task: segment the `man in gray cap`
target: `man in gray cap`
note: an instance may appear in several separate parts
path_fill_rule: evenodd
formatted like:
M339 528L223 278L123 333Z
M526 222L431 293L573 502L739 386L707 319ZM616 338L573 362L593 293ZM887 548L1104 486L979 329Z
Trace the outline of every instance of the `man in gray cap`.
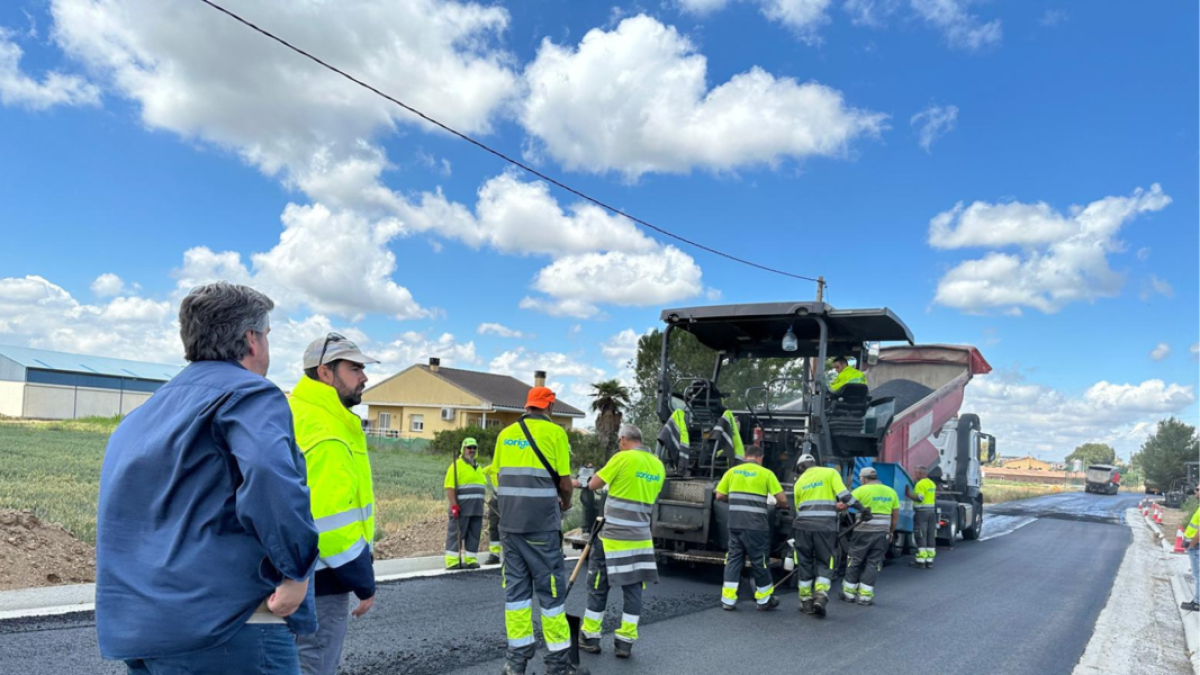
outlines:
M349 615L362 616L371 608L376 591L371 547L375 538L373 486L365 436L360 418L350 410L360 403L367 379L363 366L379 361L363 354L356 344L336 332L310 343L303 357L304 376L297 384L290 397L297 444L305 456L313 517L319 534L319 556L315 580L318 633L297 638L302 675L334 675L340 661ZM351 613L350 593L360 602Z
M850 603L856 601L861 605L873 605L875 600L875 583L885 558L888 546L894 536L899 513L899 501L896 491L879 481L877 470L872 467L863 467L859 474L862 484L851 493L871 514L872 518L859 521L850 537L848 561L842 589L842 598Z

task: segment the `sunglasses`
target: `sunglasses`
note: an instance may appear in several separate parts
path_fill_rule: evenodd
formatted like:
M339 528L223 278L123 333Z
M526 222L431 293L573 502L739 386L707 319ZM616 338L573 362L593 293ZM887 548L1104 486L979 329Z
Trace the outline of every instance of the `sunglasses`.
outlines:
M324 363L324 357L328 347L331 342L340 342L349 340L344 336L335 332L331 332L327 336L324 342L322 350L318 362L318 366L323 365Z
M465 449L477 450L477 446L471 445L473 446L465 446L464 450Z

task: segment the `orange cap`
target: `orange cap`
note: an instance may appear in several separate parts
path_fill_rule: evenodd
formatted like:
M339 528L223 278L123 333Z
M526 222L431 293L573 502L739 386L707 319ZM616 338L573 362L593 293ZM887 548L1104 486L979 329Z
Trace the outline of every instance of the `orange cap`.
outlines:
M533 407L541 409L547 409L555 402L556 397L553 391L546 387L533 387L529 392L527 398L526 407Z

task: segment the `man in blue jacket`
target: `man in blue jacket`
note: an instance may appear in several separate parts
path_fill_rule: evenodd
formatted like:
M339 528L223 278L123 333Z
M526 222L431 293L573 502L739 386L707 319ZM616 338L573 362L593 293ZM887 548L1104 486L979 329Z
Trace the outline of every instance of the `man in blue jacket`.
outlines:
M283 393L265 377L269 366L269 315L274 302L254 289L220 282L194 289L180 304L179 323L188 366L122 422L109 441L101 475L97 527L96 621L101 655L125 661L130 674L254 675L299 672L294 633L314 633L316 625L308 583L318 558L318 536L311 513L303 460L295 443L291 412Z

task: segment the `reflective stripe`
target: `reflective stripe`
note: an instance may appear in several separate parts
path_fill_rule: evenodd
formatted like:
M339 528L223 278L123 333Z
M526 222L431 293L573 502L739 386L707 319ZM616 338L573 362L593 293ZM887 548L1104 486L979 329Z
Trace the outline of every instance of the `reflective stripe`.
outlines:
M529 467L501 467L499 470L499 476L533 476L547 478L551 478L550 473L543 468Z
M497 494L506 497L556 498L558 497L558 491L554 488L525 488L507 487L502 485L497 488Z
M314 521L319 534L332 531L353 523L365 521L370 518L373 513L373 504L370 504L362 508L354 508L335 514L316 519Z
M457 557L458 555L458 551L455 551L447 550L443 552L446 557Z
M654 555L654 550L652 545L645 548L638 549L618 550L610 551L606 549L604 553L607 559L618 559L638 556L641 555Z
M507 641L509 648L518 648L534 644L534 638L531 634L530 636L517 638L511 638Z
M550 608L541 608L541 614L543 618L557 616L561 614L565 611L565 605L559 605L558 607Z
M638 615L634 615L623 613L621 619L622 623L630 624L634 626L638 625L640 617Z
M485 495L479 494L460 494L456 496L458 501L483 500Z
M767 514L767 507L756 507L737 505L732 505L728 507L730 511L746 512L758 514Z
M317 569L334 568L344 565L358 558L361 553L366 549L368 545L365 539L361 539L353 545L348 550L336 555L318 559Z
M929 510L930 512L936 508L936 505L928 505L920 503L914 503L914 510L921 511Z
M631 500L610 496L607 503L619 508L642 513L649 514L653 513L653 504L648 504Z
M509 602L505 602L505 611L518 611L532 608L532 599L528 599L523 601Z
M843 490L837 493L839 499L844 499L847 497L851 496L851 492L848 490Z
M649 522L639 521L634 521L617 518L610 516L606 516L604 523L633 528L643 528L647 526Z
M641 570L657 570L655 562L640 562L627 565L615 566L608 566L607 571L610 576Z
M738 582L724 582L723 587L728 589L732 589L736 590L738 587Z
M562 651L566 649L570 646L570 642L569 641L557 642L547 642L546 644L548 651L555 652Z
M604 617L604 612L589 610L585 610L585 619L589 620L598 621L602 621Z
M802 502L798 505L798 508L803 508L807 506L816 506L821 505L836 506L838 500L809 499Z
M814 517L836 517L837 513L836 511L801 511L797 513L797 518Z

